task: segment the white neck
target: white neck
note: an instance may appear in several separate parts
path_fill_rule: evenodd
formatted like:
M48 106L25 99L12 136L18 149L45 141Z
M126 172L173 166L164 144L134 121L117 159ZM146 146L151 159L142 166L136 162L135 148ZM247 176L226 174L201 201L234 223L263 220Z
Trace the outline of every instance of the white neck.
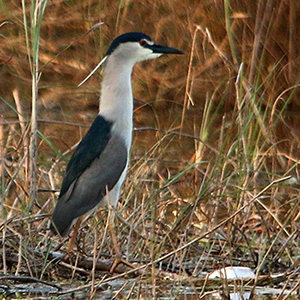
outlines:
M113 122L112 132L121 135L128 147L130 148L133 124L133 99L131 83L131 75L134 63L126 62L121 63L113 55L107 59L104 71L104 75L102 83L100 102L100 110L99 114L108 120Z

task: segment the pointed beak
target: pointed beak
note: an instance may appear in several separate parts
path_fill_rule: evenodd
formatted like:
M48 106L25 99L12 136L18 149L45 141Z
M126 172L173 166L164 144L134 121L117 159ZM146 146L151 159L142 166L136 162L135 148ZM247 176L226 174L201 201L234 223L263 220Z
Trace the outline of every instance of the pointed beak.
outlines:
M155 44L145 46L153 51L153 53L162 54L183 54L183 52L174 48L172 48L167 46L163 46Z

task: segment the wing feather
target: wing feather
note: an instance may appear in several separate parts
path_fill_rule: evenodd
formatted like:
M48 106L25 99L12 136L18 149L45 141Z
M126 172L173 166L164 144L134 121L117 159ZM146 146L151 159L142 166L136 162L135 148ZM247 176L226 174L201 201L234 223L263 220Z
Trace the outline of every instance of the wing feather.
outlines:
M111 129L112 123L104 119L102 116L98 115L91 126L89 130L82 140L79 144L69 162L66 171L63 181L62 186L59 197L60 198L66 193L72 183L89 167L96 157L99 157L107 145L111 136Z

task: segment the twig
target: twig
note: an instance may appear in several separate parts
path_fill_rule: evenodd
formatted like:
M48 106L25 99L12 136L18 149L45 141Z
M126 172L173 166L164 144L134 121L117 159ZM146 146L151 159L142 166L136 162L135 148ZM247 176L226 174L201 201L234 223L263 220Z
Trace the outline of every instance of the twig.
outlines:
M19 96L19 93L17 89L14 89L13 92L13 97L15 101L16 107L16 109L18 113L19 123L20 125L23 138L24 152L24 156L26 157L25 166L25 171L27 175L29 163L28 156L28 149L29 143L28 138L26 135L26 120L24 116L25 115L23 110Z
M192 45L190 57L188 72L187 76L185 94L183 108L181 119L181 129L182 131L185 114L186 109L189 109L190 105L190 104L194 105L193 101L190 95L191 93L190 87L191 85L191 80L190 80L192 68L192 64L194 56L196 41L196 37L199 29L197 25L196 28L194 32L192 43Z
M18 276L4 275L0 275L0 279L3 280L11 280L28 283L40 283L49 286L53 287L59 290L61 290L63 289L59 286L53 283L46 281L38 279L33 277L23 276Z
M84 37L105 23L101 22L99 22L92 26L89 30L85 32L78 38L72 42L61 51L58 53L51 59L41 67L40 71L41 70L42 70L50 63L54 60L56 59L67 50L71 47L73 46Z

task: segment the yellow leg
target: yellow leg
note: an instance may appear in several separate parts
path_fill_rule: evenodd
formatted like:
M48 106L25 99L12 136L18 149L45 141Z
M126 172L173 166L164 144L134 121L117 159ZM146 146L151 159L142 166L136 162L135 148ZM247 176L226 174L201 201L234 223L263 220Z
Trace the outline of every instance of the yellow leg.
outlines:
M124 261L121 257L121 253L118 244L115 232L114 221L114 216L115 218L114 212L111 208L110 206L109 208L108 225L108 229L110 233L112 240L114 251L115 249L115 254L116 256L112 265L110 269L110 272L113 273L116 267L121 263L128 266L129 267L134 269L135 267L135 266L125 260Z
M73 251L74 246L76 237L81 225L82 221L83 218L81 217L79 218L78 218L74 226L73 232L70 239L68 249L68 253L72 253Z

